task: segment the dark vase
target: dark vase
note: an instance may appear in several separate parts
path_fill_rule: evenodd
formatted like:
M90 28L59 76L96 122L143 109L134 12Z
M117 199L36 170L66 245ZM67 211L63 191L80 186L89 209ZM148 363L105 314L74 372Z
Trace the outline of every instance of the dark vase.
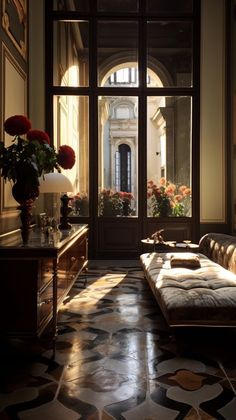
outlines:
M166 217L170 216L172 211L170 203L168 199L162 199L162 200L159 204L158 208L159 216L162 217Z
M121 214L121 212L120 208L116 205L116 201L108 200L104 200L103 205L103 207L102 216L109 217L115 217Z
M89 203L87 199L82 199L80 200L76 200L75 203L75 213L79 215L80 216L88 216L89 212Z
M20 204L17 209L21 211L20 215L21 223L21 233L23 245L27 245L29 240L30 224L31 224L32 210L33 204L35 200L39 194L39 189L38 185L31 185L18 181L12 186L12 194L15 200Z
M129 216L130 210L130 205L128 201L123 201L122 206L123 204L123 216Z

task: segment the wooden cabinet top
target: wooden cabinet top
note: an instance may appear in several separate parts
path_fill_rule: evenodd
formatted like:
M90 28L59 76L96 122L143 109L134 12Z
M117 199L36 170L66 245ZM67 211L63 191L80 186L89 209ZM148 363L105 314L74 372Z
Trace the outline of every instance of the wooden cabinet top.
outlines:
M40 229L34 228L31 229L29 242L25 247L22 243L21 233L20 230L1 235L0 236L0 259L11 257L19 258L24 257L56 257L68 247L71 243L75 241L81 236L81 237L87 234L88 228L88 224L73 224L71 229L67 230L60 230L51 235L51 234L47 237Z

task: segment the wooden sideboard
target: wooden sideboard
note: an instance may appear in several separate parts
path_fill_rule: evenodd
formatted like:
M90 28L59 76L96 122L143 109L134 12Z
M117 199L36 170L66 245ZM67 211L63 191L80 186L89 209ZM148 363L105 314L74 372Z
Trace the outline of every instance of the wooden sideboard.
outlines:
M26 337L39 337L50 323L52 333L55 334L56 328L57 312L81 271L86 268L88 260L88 226L84 224L74 225L70 230L57 232L53 237L48 238L39 230L35 229L30 232L30 240L28 246L22 246L21 236L19 231L0 236L0 269L1 277L0 334L9 336Z

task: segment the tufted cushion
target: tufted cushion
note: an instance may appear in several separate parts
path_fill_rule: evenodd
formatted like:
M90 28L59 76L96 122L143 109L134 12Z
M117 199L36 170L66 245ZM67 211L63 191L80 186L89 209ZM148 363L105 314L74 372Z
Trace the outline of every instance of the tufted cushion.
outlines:
M229 326L236 325L236 275L217 264L202 254L198 254L200 262L200 268L192 269L181 267L171 268L171 259L173 255L177 258L179 253L154 253L141 254L140 259L147 279L162 311L167 321L170 326L204 325L223 326ZM191 253L185 253L187 258L196 255Z
M199 244L199 252L205 255L213 261L219 264L225 268L236 274L236 237L229 235L218 233L207 233L200 239Z

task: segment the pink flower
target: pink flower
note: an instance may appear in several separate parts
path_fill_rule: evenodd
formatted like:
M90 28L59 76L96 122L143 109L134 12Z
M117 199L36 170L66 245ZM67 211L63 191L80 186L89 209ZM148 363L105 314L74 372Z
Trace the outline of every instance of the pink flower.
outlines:
M120 196L124 201L128 201L129 203L133 198L134 200L134 197L132 193L126 192L120 192Z
M151 180L150 179L147 183L149 188L150 186L150 189L153 185L155 183Z
M9 135L13 136L26 134L31 128L31 124L30 120L26 117L21 115L14 115L5 120L4 125L4 129Z

